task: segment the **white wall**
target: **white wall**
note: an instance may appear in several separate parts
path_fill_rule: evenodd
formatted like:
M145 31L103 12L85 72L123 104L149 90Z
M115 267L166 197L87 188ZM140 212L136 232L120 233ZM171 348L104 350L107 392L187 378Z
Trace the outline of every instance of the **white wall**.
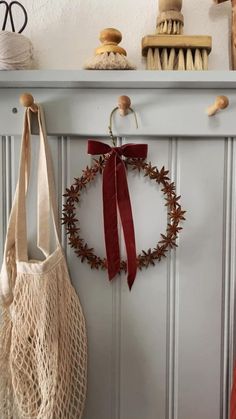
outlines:
M145 63L141 56L141 39L144 35L151 34L155 31L155 24L157 13L157 0L21 0L28 12L29 22L24 34L32 39L35 49L35 67L53 69L81 69L84 63L93 53L94 49L99 45L98 36L101 29L108 27L115 27L123 33L122 45L127 49L129 59L137 65L138 69L145 68ZM185 17L185 34L209 34L213 36L213 49L210 59L210 69L229 69L229 54L228 50L229 38L230 2L213 7L213 0L184 0L183 12Z

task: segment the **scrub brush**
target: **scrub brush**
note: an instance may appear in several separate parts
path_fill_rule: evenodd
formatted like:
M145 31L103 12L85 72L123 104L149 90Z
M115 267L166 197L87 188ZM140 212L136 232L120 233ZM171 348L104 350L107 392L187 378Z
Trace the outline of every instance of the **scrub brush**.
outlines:
M116 29L112 28L108 28L101 31L100 36L100 40L102 45L95 50L95 56L91 59L85 64L85 69L94 70L136 70L135 66L130 63L126 58L127 54L125 50L118 45L122 39L122 35L120 31Z

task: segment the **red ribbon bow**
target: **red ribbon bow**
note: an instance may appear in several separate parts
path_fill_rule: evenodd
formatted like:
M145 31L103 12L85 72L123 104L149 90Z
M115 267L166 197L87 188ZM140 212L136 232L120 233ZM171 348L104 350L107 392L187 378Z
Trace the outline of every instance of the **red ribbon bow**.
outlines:
M120 259L119 242L117 222L117 205L119 210L124 235L127 257L127 267L128 275L127 279L130 290L131 289L136 276L137 267L136 254L135 237L131 205L126 174L126 169L121 156L132 158L146 158L147 154L147 144L126 144L120 147L111 147L105 143L89 140L88 143L88 153L93 155L110 153L110 157L106 160L106 164L103 173L103 204L104 222L105 242L107 258L109 280L112 280L116 274L120 271Z

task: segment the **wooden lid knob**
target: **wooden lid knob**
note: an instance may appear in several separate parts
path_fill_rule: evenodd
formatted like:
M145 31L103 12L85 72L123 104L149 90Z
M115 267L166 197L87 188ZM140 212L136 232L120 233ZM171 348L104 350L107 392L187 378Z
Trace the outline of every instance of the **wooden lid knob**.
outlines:
M102 44L102 46L98 47L95 51L96 55L102 54L106 52L109 53L111 52L116 53L123 55L127 55L125 50L121 47L117 45L122 41L122 35L120 31L114 28L105 28L107 29L103 29L100 33L100 37L99 38Z
M123 116L128 114L129 109L131 105L131 101L129 97L124 95L118 98L118 107L120 111L120 114Z
M19 100L21 105L27 108L30 108L33 112L37 112L38 108L37 106L34 102L34 100L33 96L29 93L24 93L20 95L20 99Z

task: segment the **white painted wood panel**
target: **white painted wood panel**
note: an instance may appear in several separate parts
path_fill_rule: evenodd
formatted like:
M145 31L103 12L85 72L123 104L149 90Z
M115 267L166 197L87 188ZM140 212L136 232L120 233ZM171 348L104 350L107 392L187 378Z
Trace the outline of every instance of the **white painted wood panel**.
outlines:
M180 193L184 198L188 212L186 226L180 238L177 261L178 301L178 344L176 348L178 364L176 366L178 375L176 409L177 417L182 419L193 418L226 418L226 406L223 406L223 399L227 398L227 388L224 382L223 362L229 351L224 346L224 304L226 303L224 294L228 276L226 270L228 268L226 234L226 216L226 207L230 201L228 186L232 180L228 178L228 166L231 157L228 147L228 140L220 139L210 142L205 139L195 140L179 141L178 154L179 167L178 178Z
M80 296L85 313L88 332L89 363L88 376L88 398L84 418L87 419L99 417L104 418L115 418L115 412L116 384L118 371L113 371L115 360L115 353L118 342L116 340L116 325L117 321L115 289L109 282L107 278L107 274L101 271L92 270L85 261L83 265L72 249L68 249L68 263L70 270L72 280ZM103 233L102 196L102 188L101 177L99 177L81 194L81 204L78 209L78 213L81 229L81 234L90 247L93 247L98 255L105 256L105 250ZM92 158L87 153L87 139L79 138L75 138L67 140L67 185L70 186L73 182L75 177L81 176L87 165L92 164Z
M166 410L166 398L169 381L166 373L169 360L169 313L167 313L169 279L170 281L169 260L164 259L164 261L146 270L139 271L131 293L129 290L125 278L122 278L121 297L121 316L120 369L121 373L120 392L120 417L132 419L147 417L153 419L157 417L164 418ZM160 238L160 233L165 233L167 217L167 212L163 195L161 188L142 175L131 171L128 175L129 186L136 234L137 252L155 247ZM132 138L127 142L141 142L148 143L148 160L160 168L164 165L168 166L170 154L170 143L168 139L157 139L153 141L145 138L139 141Z

